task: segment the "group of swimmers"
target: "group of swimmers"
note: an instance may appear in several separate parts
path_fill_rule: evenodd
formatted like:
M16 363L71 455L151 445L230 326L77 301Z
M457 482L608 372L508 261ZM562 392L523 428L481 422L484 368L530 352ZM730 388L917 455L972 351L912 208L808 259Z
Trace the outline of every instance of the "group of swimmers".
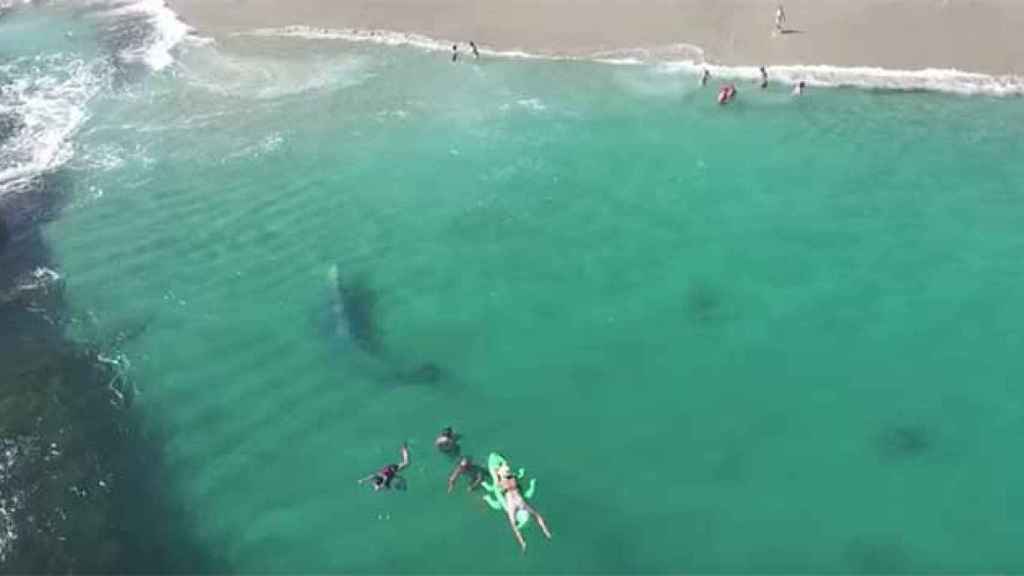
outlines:
M735 84L730 83L721 86L718 93L717 100L720 105L726 104L734 99L738 94ZM760 76L759 87L765 90L768 86L768 74L765 67L761 66L759 69ZM806 85L805 81L802 80L797 82L794 86L792 94L795 96L801 96ZM711 77L710 72L704 67L700 79L700 86L706 86Z
M526 542L521 532L517 517L523 511L534 518L547 538L551 540L551 534L543 517L526 500L521 491L518 479L506 462L490 472L474 462L471 457L462 455L459 443L460 436L450 427L445 427L434 441L435 447L441 452L458 460L455 467L447 479L447 492L451 494L460 477L465 476L469 479L468 491L472 492L483 483L485 474L490 473L492 484L503 500L506 513L514 535L524 553L526 550ZM408 445L403 443L400 449L401 459L399 463L388 464L376 472L358 480L359 485L369 481L376 492L383 489L404 488L406 482L398 474L409 466L410 460Z

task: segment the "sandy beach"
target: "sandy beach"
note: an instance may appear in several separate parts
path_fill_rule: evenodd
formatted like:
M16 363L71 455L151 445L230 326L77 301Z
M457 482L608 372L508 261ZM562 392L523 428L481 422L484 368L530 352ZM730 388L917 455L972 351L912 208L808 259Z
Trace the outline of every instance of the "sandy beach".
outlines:
M783 3L787 18L785 34L774 34L775 2L763 0L511 0L294 0L286 3L275 0L170 0L170 6L201 33L217 36L252 29L295 25L339 29L374 29L423 34L434 38L476 42L499 50L520 50L536 53L577 56L636 48L654 48L683 43L701 47L708 62L726 65L811 65L862 66L901 69L948 68L999 75L1024 73L1024 45L1019 35L1024 26L1024 3L1014 0L917 0L896 2L889 0L793 0Z

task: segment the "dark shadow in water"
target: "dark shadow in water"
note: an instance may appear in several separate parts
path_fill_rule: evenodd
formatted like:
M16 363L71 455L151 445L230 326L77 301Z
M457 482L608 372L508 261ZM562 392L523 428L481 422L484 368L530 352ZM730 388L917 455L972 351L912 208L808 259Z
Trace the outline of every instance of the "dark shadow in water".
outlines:
M444 376L444 372L440 366L432 362L426 362L413 369L395 372L394 381L397 385L410 385L415 386L419 385L432 386L436 386L440 384Z
M385 348L380 327L378 305L380 298L379 292L373 288L365 275L349 273L339 265L332 269L333 289L328 331L335 338L350 339L360 349L385 365L387 374L379 378L391 386L440 386L447 376L444 370L437 362L425 361L415 364L397 358Z
M687 309L690 320L694 323L700 325L708 325L721 318L721 298L720 293L707 283L700 281L692 281L687 288Z
M900 539L884 539L860 536L854 539L845 546L843 553L843 561L850 571L855 573L882 574L905 573L911 569L910 557Z
M354 342L362 349L373 356L382 353L377 315L378 293L371 287L364 277L358 276L341 277L340 272L335 282L336 298L334 313L334 321L340 324L337 329L344 329Z
M54 266L39 226L57 215L62 204L62 178L59 173L38 180L30 189L0 198L0 217L5 221L6 245L0 254L0 400L0 496L6 503L0 521L17 532L17 539L4 541L0 571L14 573L143 573L226 572L231 568L196 539L190 515L176 499L162 455L162 439L145 434L137 413L127 409L117 383L126 377L116 365L98 360L99 345L74 343L64 337L67 315L61 281L47 275L47 282L37 282L39 267Z
M876 449L880 458L887 462L899 462L921 457L933 447L933 440L929 431L921 427L913 426L891 426L882 431L875 440Z
M0 113L0 145L19 134L22 129L24 124L21 118L15 114L11 113ZM4 87L0 85L0 91Z
M5 220L2 213L0 213L0 255L3 254L7 245L10 240L10 231L9 231Z

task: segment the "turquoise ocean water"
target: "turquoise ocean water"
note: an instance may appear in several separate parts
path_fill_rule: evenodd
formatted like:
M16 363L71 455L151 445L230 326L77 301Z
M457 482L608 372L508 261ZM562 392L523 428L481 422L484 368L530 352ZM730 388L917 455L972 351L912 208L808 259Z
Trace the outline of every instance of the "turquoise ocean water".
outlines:
M42 229L67 295L69 339L105 338L136 389L130 406L159 444L167 475L160 482L197 540L237 572L968 572L1024 570L1021 466L1024 291L1024 109L1019 98L812 87L799 99L777 84L762 92L744 81L737 102L723 109L690 75L662 65L488 58L450 63L445 53L332 40L260 37L185 40L158 71L131 62L100 15L60 6L14 10L0 20L5 83L34 78L16 102L46 101L78 112L52 157L68 204ZM447 424L464 433L463 451L481 459L495 449L539 479L534 503L553 529L552 542L530 529L528 554L521 556L503 518L463 489L444 493L452 462L432 449L433 436ZM375 494L355 480L396 459L403 440L413 452L405 491Z

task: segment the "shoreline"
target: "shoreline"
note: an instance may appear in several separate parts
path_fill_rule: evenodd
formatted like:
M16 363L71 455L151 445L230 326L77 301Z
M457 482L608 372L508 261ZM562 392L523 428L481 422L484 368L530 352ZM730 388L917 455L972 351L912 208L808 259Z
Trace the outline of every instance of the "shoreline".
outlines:
M876 67L853 67L813 65L773 65L768 68L772 83L790 86L802 81L811 87L846 88L908 92L921 91L1001 97L1024 97L1024 75L993 75L948 68L942 69L931 68L906 70ZM533 53L516 50L504 50L481 44L477 46L484 58L588 62L626 66L654 66L657 72L665 74L685 74L697 77L706 68L714 78L724 81L760 81L759 67L752 65L726 65L706 62L702 48L682 44L653 48L636 48L577 55ZM409 47L447 55L455 41L428 37L421 34L375 29L371 30L314 28L298 25L281 27L244 30L228 34L228 38L251 37L366 43L395 47ZM469 45L458 43L464 59L469 57Z
M341 3L324 0L296 0L283 7L272 0L249 0L242 9L227 0L169 0L169 7L201 35L222 38L264 30L306 30L312 38L315 31L326 31L325 37L341 32L353 34L376 31L393 38L451 39L465 46L472 40L496 53L572 59L591 59L600 54L625 55L689 46L707 63L728 68L784 67L868 69L908 71L953 70L999 78L1024 76L1024 43L1018 41L1017 30L1024 29L1024 5L1010 0L919 0L911 2L863 0L855 5L837 0L786 0L786 34L774 33L775 2L764 0L552 0L519 0L499 3L488 0L357 0Z

